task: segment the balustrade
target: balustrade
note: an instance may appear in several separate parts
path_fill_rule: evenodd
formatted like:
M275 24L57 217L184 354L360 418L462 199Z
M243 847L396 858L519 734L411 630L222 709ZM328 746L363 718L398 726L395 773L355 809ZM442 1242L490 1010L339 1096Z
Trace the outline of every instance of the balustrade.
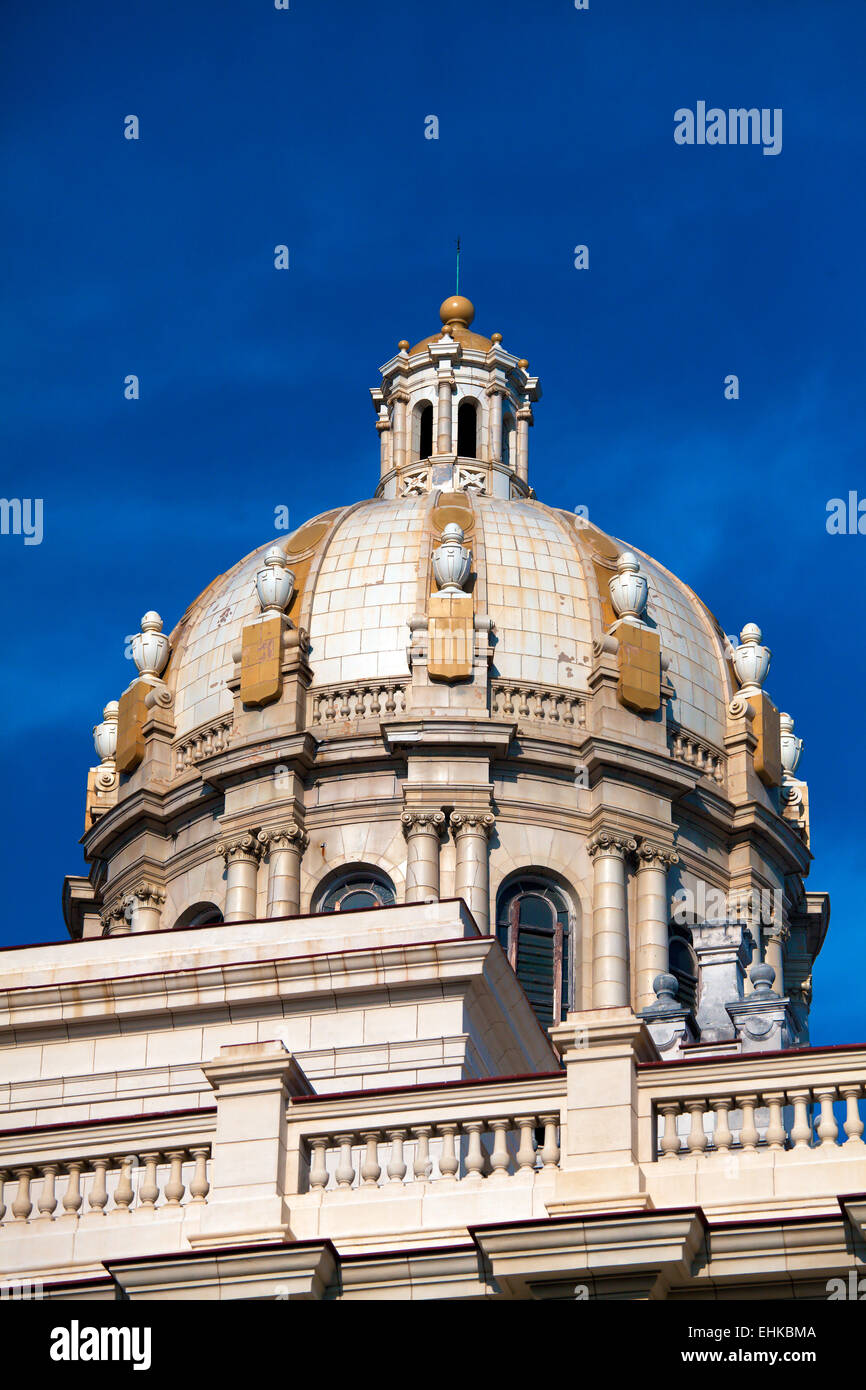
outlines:
M0 1228L22 1224L37 1225L57 1221L75 1221L85 1216L173 1209L206 1203L210 1189L209 1172L210 1146L149 1151L140 1155L126 1155L34 1163L0 1169ZM11 1191L11 1206L6 1204Z
M360 683L323 689L315 689L310 692L309 721L313 726L359 720L379 720L405 713L407 700L407 682L403 680L383 680L378 682Z
M380 1188L430 1182L479 1184L485 1181L496 1182L560 1166L559 1113L435 1123L394 1128L387 1126L338 1133L306 1136L306 1147L309 1153L308 1187L312 1191L348 1191L354 1188Z
M709 1097L667 1098L656 1101L657 1133L657 1155L663 1160L685 1156L762 1150L790 1151L843 1149L852 1156L866 1149L863 1139L864 1121L860 1113L865 1087L854 1083L766 1090ZM833 1107L844 1104L844 1118L840 1127Z
M567 730L585 727L586 717L585 699L574 692L517 682L502 682L493 682L491 698L491 712L494 717L510 718L541 723Z

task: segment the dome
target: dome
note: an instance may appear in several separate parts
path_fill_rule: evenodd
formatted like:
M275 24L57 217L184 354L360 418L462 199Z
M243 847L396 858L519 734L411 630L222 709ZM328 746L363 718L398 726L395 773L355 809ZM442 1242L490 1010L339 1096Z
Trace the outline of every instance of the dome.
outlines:
M485 556L478 578L482 605L494 623L495 643L490 676L503 682L530 683L587 695L593 644L609 626L607 581L615 572L617 556L626 549L634 551L649 582L647 620L657 629L670 660L671 712L677 726L722 749L726 707L734 692L722 629L689 587L634 545L611 537L573 515L531 499L508 501L483 496L470 499L474 525L467 538L476 556ZM410 619L423 607L429 554L438 532L433 513L446 505L449 494L389 500L369 500L310 520L282 544L299 581L289 616L309 632L312 690L409 676ZM185 735L232 710L233 657L244 625L259 612L254 579L274 541L270 539L209 585L171 635L172 657L164 678L173 691L177 735Z
M168 634L158 613L146 612L130 651L139 674L106 711L93 733L100 764L89 771L84 844L90 878L66 880L69 931L106 935L344 911L461 898L480 934L495 934L544 1027L576 1008L633 1007L665 1038L672 1007L684 1014L679 1038L731 1041L738 1026L720 970L734 932L739 978L754 954L766 1008L780 1014L761 1045L807 1040L811 966L828 924L826 897L803 888L810 861L808 787L797 775L803 743L764 689L772 655L750 613L737 616L741 637L735 646L693 590L635 544L537 498L529 482L530 436L542 390L525 357L471 331L475 306L457 295L440 308L445 332L390 358L371 392L380 457L374 496L325 511L288 535L268 538L202 592Z

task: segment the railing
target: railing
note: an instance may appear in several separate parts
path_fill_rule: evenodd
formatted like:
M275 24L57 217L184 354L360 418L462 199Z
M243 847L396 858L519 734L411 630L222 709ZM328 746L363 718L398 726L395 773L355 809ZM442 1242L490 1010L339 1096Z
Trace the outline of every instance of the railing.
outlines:
M724 786L726 778L725 756L722 751L681 729L675 728L670 731L670 750L673 758L697 769L705 776L716 782L719 786Z
M559 1113L539 1116L502 1117L406 1127L353 1130L332 1136L316 1134L305 1141L309 1153L308 1190L332 1190L423 1182L480 1182L488 1177L495 1180L547 1168L558 1168L560 1158Z
M175 764L175 777L180 775L206 757L223 752L230 746L233 726L233 716L228 714L213 722L193 731L174 744Z
M491 712L494 717L514 718L569 730L576 728L584 728L586 721L586 707L585 698L571 691L518 682L498 680L492 683Z
M210 1186L209 1175L210 1145L151 1151L136 1155L77 1158L19 1164L0 1170L0 1232L26 1223L76 1219L89 1214L103 1215L112 1211L145 1213L207 1203ZM3 1194L10 1199L8 1207Z
M862 1049L794 1050L778 1054L754 1054L702 1063L690 1059L664 1067L653 1065L638 1068L638 1085L653 1114L653 1136L651 1158L664 1160L770 1150L803 1155L808 1150L866 1158L863 1111L866 1088L866 1061Z
M363 683L353 683L312 690L309 695L308 720L309 725L328 725L347 721L388 719L406 712L408 678L399 678Z

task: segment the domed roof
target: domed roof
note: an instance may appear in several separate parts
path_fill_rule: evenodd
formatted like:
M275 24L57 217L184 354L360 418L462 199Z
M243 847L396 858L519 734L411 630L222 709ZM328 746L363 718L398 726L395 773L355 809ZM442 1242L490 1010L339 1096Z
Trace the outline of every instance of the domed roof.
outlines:
M470 348L485 352L492 346L492 340L479 334L471 332L470 327L475 317L475 307L468 298L456 294L443 301L440 307L440 317L443 327L439 332L423 339L410 349L410 355L417 353L433 342L440 340L447 334L465 348Z
M607 631L614 617L607 588L620 552L635 552L650 586L645 621L659 632L674 692L670 713L680 728L723 748L726 706L733 694L722 629L689 587L637 547L609 537L588 522L534 500L472 496L470 522L464 526L477 577L477 607L494 621L493 679L587 693L593 643ZM282 542L296 581L289 617L309 634L313 688L409 675L410 617L425 610L430 554L449 515L449 503L468 511L467 494L432 493L419 496L369 500L315 517ZM232 710L233 650L240 646L242 626L260 613L254 577L274 543L272 536L209 586L191 606L171 635L172 655L164 677L171 691L178 738Z

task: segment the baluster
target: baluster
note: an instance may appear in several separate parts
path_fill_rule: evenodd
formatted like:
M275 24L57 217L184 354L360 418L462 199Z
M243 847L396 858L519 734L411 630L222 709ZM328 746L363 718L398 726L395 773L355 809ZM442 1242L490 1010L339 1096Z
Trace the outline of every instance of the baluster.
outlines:
M54 1213L58 1203L56 1192L56 1177L59 1171L60 1165L56 1163L41 1164L42 1178L42 1185L37 1205L40 1215L39 1219L53 1221Z
M66 1164L68 1177L67 1184L62 1200L65 1214L73 1218L77 1217L83 1201L80 1189L80 1179L84 1162L74 1161Z
M833 1104L836 1093L834 1086L815 1089L816 1100L820 1103L821 1113L817 1128L820 1142L819 1147L836 1144L838 1133L838 1129L833 1112Z
M407 1170L407 1166L404 1160L403 1149L406 1133L405 1129L387 1130L387 1136L391 1145L390 1158L386 1169L389 1179L394 1182L403 1183Z
M455 1178L459 1168L459 1162L455 1150L455 1136L460 1128L457 1124L448 1123L438 1125L438 1132L442 1139L442 1150L439 1160L440 1175L444 1178Z
M139 1189L140 1208L154 1210L159 1195L158 1168L160 1157L160 1152L151 1152L141 1155L145 1168L144 1179Z
M520 1141L517 1156L517 1162L518 1170L534 1170L536 1165L536 1153L534 1139L534 1131L537 1124L537 1116L520 1116L516 1122L520 1131Z
M758 1099L756 1095L749 1095L737 1098L737 1104L742 1112L742 1121L740 1135L740 1145L743 1150L754 1151L757 1147L759 1136L755 1123L754 1114Z
M788 1099L794 1109L794 1120L791 1132L795 1150L810 1147L812 1136L812 1128L809 1116L810 1090L806 1090L788 1091Z
M334 696L334 692L330 690L325 693L324 699L325 703L324 710L324 720L326 723L331 721L335 718Z
M528 691L525 687L518 689L517 693L518 703L518 712L521 717L525 719L529 717L530 711L528 700Z
M309 1178L309 1185L311 1190L323 1189L327 1187L329 1176L326 1161L326 1154L329 1141L327 1136L317 1136L309 1141L312 1155Z
M677 1126L680 1109L679 1101L665 1101L658 1104L658 1111L664 1118L663 1132L660 1145L662 1152L663 1158L676 1158L680 1152L681 1144Z
M704 1129L703 1120L705 1109L705 1101L701 1099L691 1099L686 1102L686 1108L690 1116L691 1121L687 1144L689 1151L693 1153L703 1153L708 1145L708 1138Z
M762 1097L769 1109L769 1120L766 1132L766 1141L769 1148L776 1150L785 1150L787 1137L782 1114L785 1097L784 1092L770 1092L765 1092Z
M166 1157L170 1163L170 1174L164 1190L167 1207L180 1207L185 1189L182 1174L182 1168L185 1155L185 1150L174 1150L166 1153Z
M544 1129L544 1141L540 1154L544 1168L559 1167L559 1145L557 1139L557 1129L560 1117L558 1114L539 1115L539 1123Z
M493 1178L508 1177L510 1166L510 1156L507 1143L507 1135L511 1125L511 1121L508 1117L489 1120L488 1127L493 1131L494 1141L493 1148L490 1158Z
M505 716L510 716L514 714L513 699L515 692L511 687L505 686L502 691L503 701L503 707L502 711Z
M483 1120L465 1122L463 1126L464 1131L468 1136L468 1147L465 1161L466 1175L466 1180L477 1181L484 1177L485 1159L481 1138L485 1125Z
M17 1192L12 1205L12 1212L17 1221L26 1222L30 1215L33 1204L31 1199L30 1186L34 1171L31 1167L24 1167L13 1170L18 1182Z
M206 1203L210 1185L207 1174L207 1166L209 1155L209 1149L205 1147L198 1147L190 1150L190 1155L196 1164L189 1188L191 1203L196 1204L202 1204Z
M137 1160L136 1155L124 1155L117 1160L120 1166L120 1175L114 1193L114 1199L116 1211L129 1212L134 1195L132 1176Z
M432 1126L419 1126L413 1128L412 1133L417 1141L417 1146L413 1166L413 1176L416 1181L429 1181L432 1171L432 1162L429 1152L429 1141L432 1131Z
M6 1213L6 1205L4 1199L4 1188L7 1177L5 1170L0 1169L0 1224L1 1226Z
M393 685L386 686L386 692L385 708L388 715L393 715L396 711L396 706L395 693Z
M108 1199L106 1172L108 1164L108 1159L96 1159L91 1162L95 1178L89 1194L89 1203L88 1210L94 1214L101 1216L105 1215L104 1209Z
M361 1177L364 1185L377 1186L381 1173L381 1167L378 1161L378 1151L379 1131L374 1131L363 1132L362 1137L366 1144L366 1150L360 1167Z
M339 1161L335 1174L339 1188L346 1190L351 1188L355 1178L355 1171L352 1156L352 1147L353 1137L350 1133L336 1136L336 1141L340 1149Z
M575 700L572 698L564 698L563 703L564 707L563 722L569 726L574 726L575 722Z
M864 1122L860 1119L859 1108L860 1086L856 1084L846 1084L839 1087L841 1096L846 1104L846 1116L843 1126L847 1143L862 1146L863 1142Z
M729 1125L730 1100L726 1098L710 1101L715 1117L713 1135L713 1141L714 1149L718 1151L726 1151L731 1148L733 1137Z

